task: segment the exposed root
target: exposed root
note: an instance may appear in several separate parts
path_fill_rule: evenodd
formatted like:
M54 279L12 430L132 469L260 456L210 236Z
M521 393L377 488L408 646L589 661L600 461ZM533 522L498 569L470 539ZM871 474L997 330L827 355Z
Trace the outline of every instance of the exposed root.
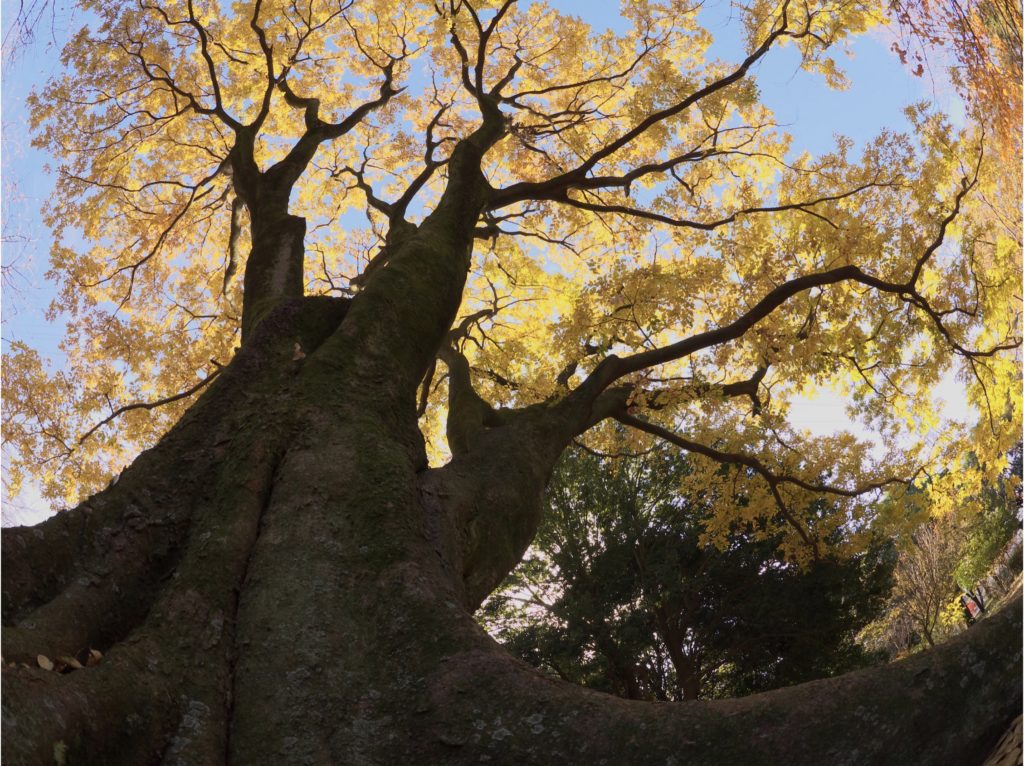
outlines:
M80 554L77 567L70 572L74 579L58 594L17 621L17 630L3 632L4 656L23 660L22 654L73 654L84 648L94 647L104 649L125 636L142 620L153 600L159 583L173 565L184 527L173 515L162 516L158 508L149 508L146 514L130 504L118 523L94 531L88 555Z
M3 617L5 626L19 624L72 588L92 594L86 601L97 599L99 590L113 591L108 599L131 601L141 585L150 589L182 538L196 494L205 487L215 450L205 447L226 410L206 405L206 417L198 411L178 426L157 446L139 456L111 487L89 498L74 509L63 511L34 527L3 529Z
M8 626L29 611L52 598L65 586L74 570L76 557L89 543L98 525L91 507L86 506L60 513L34 527L19 527L4 529L0 536L3 591L3 623Z
M75 671L66 676L37 669L4 667L3 676L3 761L12 764L100 763L112 766L144 766L157 763L164 743L177 715L177 706L171 690L171 676L157 671L156 646L144 640L113 650L99 666Z
M114 486L35 529L4 530L4 615L10 627L3 633L5 661L20 664L5 670L4 702L11 763L53 763L57 746L61 763L224 763L227 754L234 660L243 647L236 643L236 614L247 566L273 486L276 467L292 437L287 404L296 369L289 350L297 342L313 350L342 320L348 303L325 298L289 302L263 322L257 335L158 446L140 456ZM106 653L102 665L61 674L34 668L38 654L54 660L95 648Z
M666 703L626 701L541 676L505 654L482 635L476 648L448 658L430 679L431 701L420 705L426 723L416 736L434 743L433 752L425 749L419 755L423 762L512 764L533 763L660 763L774 765L856 764L861 765L979 763L1020 707L1020 651L1021 609L1019 601L1003 613L983 622L941 646L899 662L743 698L708 702Z
M4 659L34 665L38 654L53 658L74 654L82 647L112 647L99 667L79 669L65 675L32 668L5 669L11 683L5 685L9 733L11 763L53 763L53 746L66 751L67 762L193 764L224 763L227 745L237 600L262 513L270 495L279 450L272 448L270 434L249 434L253 448L221 463L218 479L201 505L194 509L186 540L175 540L165 549L185 552L161 563L136 553L154 548L145 533L160 526L140 528L133 555L120 559L114 550L106 571L87 581L76 581L13 628L4 631ZM162 584L156 580L173 566L174 575Z

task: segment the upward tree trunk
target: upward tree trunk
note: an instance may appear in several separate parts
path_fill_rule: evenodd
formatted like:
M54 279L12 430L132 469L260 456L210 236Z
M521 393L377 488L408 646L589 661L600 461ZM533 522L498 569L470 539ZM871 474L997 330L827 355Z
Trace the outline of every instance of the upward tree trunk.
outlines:
M662 605L658 605L653 609L660 634L665 645L676 674L677 689L681 694L682 700L691 701L697 699L701 690L701 670L698 659L687 655L683 649L682 631L674 627L666 608Z
M4 661L35 665L38 654L53 658L91 647L104 651L101 664L64 674L19 666L4 668L4 756L11 764L66 763L326 764L331 763L585 763L610 762L931 764L978 762L1019 707L1019 605L995 616L937 650L885 667L733 701L680 705L623 701L543 678L505 654L473 621L468 606L514 562L535 522L521 517L481 520L490 508L501 512L505 487L480 488L480 475L459 459L444 471L426 470L412 407L373 404L387 387L371 352L331 355L337 366L318 365L316 351L339 340L357 307L334 299L289 300L272 314L218 381L158 446L141 456L113 487L36 528L4 531ZM529 459L509 460L500 480L514 490L534 491ZM526 440L538 425L518 425ZM307 358L292 360L297 342ZM483 493L475 506L466 493Z
M443 468L429 469L416 419L416 389L455 320L469 263L472 231L487 188L479 169L480 155L501 133L500 114L451 152L448 187L434 213L389 243L389 258L352 301L301 297L301 220L288 216L260 223L270 234L255 239L245 284L245 340L239 354L167 436L143 455L107 490L35 528L3 531L4 757L9 764L372 764L441 763L947 764L979 762L1020 707L1019 605L989 619L946 646L894 665L734 701L679 705L623 701L542 677L502 651L476 624L470 613L518 562L540 522L543 491L552 466L568 442L602 416L595 388L584 385L558 401L498 414L467 394L453 363L450 402L454 458ZM36 667L38 654L53 659L93 648L104 653L98 665L61 674ZM291 253L279 274L271 264Z
M246 342L257 324L277 305L283 300L303 295L303 272L304 240L306 223L304 218L288 214L283 206L269 215L255 215L251 235L253 246L246 263L244 283L252 298L243 301L242 330L242 343Z

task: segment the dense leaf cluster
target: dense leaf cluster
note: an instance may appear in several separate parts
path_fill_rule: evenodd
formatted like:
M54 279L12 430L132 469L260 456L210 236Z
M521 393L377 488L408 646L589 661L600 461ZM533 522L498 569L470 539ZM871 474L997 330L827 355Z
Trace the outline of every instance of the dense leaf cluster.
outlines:
M532 664L568 680L630 698L669 700L743 695L843 672L880 659L855 642L857 632L880 613L888 593L895 556L891 548L875 546L849 560L823 559L801 568L783 559L774 540L737 527L724 549L701 540L706 507L699 498L681 496L677 488L691 468L687 459L657 449L638 459L600 459L577 449L563 458L548 489L548 513L528 557L484 607L483 621L515 653ZM819 513L827 513L830 507L822 502Z

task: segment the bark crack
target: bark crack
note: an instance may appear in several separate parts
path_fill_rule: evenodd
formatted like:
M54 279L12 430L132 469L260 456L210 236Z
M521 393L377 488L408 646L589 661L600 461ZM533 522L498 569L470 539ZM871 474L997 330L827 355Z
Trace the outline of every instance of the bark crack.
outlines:
M266 474L267 479L259 500L259 505L255 532L248 544L244 556L244 562L239 580L234 588L230 618L228 622L230 633L227 661L227 686L225 698L225 735L224 764L231 764L231 736L234 713L236 667L240 651L239 637L237 627L241 595L248 578L251 561L257 542L263 534L266 514L271 502L277 472L285 454L280 454L270 461Z

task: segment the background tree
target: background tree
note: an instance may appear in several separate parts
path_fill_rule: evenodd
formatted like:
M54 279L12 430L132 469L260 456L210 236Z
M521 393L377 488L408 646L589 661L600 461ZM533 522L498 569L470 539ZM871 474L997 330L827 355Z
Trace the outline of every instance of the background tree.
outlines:
M1011 0L949 0L942 2L927 0L891 0L891 7L904 36L904 46L896 45L895 49L905 63L913 54L916 75L923 75L926 58L943 51L954 60L950 71L955 85L981 125L994 134L995 144L1006 159L1012 161L1021 154L1020 128L1024 74L1024 60L1022 56L1022 37L1024 22L1021 5Z
M1021 489L1024 472L1022 465L1022 446L1019 442L1008 455L1008 466L992 485L986 486L980 498L976 514L965 519L967 530L963 556L957 567L956 580L962 589L973 591L987 576L1020 530L1022 501ZM984 609L984 598L979 592L978 596Z
M0 40L0 53L7 64L12 61L41 35L48 35L55 40L55 26L59 18L70 15L75 4L56 3L49 0L18 0L16 6L12 3L6 18L2 40Z
M962 554L963 542L960 531L948 519L933 521L919 529L913 537L912 548L901 557L897 566L895 596L917 633L930 647L934 647L941 634L953 631L962 620L958 602L959 591L954 578L954 572Z
M922 77L927 66L934 71L929 75L943 82L948 76L992 152L1010 167L1016 167L1023 152L1021 126L1024 97L1024 66L1022 56L1022 38L1024 23L1021 4L1011 0L951 0L940 2L929 0L890 0L891 11L901 36L901 42L892 46L904 62L913 65L915 74ZM1020 173L1009 172L996 179L993 187L980 195L983 205L978 216L1019 244L1023 238L1020 200L1022 196Z
M927 646L931 646L965 629L965 615L959 599L963 593L969 594L984 611L988 596L1002 597L1020 570L1019 563L1013 566L1010 581L986 589L982 584L994 570L1001 567L1001 558L1020 534L1020 446L1010 452L1006 469L994 484L985 486L966 511L929 520L902 541L895 570L895 583L889 603L877 622L867 627L862 638L867 645L897 656ZM963 462L968 468L974 461L969 454Z
M703 512L699 502L678 496L679 479L690 471L688 461L658 448L637 459L602 460L576 449L564 454L548 487L546 515L523 562L483 606L482 621L508 648L528 662L570 681L631 698L671 700L739 696L847 671L876 661L855 642L858 631L878 615L885 603L894 559L872 551L842 562L829 558L802 570L778 556L777 540L751 541L746 530L734 530L723 550L701 542Z
M1017 243L973 218L974 197L991 184L991 166L976 140L918 108L915 137L883 133L856 158L847 140L826 156L786 158L789 142L758 99L751 70L777 46L794 46L804 67L839 82L829 51L876 21L877 9L858 3L753 2L740 13L747 47L736 63L710 61L697 7L676 0L628 5L624 32L599 32L534 2L235 4L164 2L82 4L96 20L64 50L65 70L33 100L37 140L62 159L49 216L56 236L51 261L69 323L68 371L51 376L28 346L14 344L6 362L5 435L19 455L12 472L34 471L54 498L98 488L136 449L147 446L109 487L38 527L3 532L4 646L5 670L5 756L13 762L260 763L664 760L818 763L845 747L870 760L954 762L982 750L1019 708L1018 609L970 632L971 668L959 667L960 644L890 668L718 705L635 705L541 678L496 646L470 615L518 562L541 522L543 490L558 456L577 437L600 443L604 420L656 435L691 453L693 470L681 492L705 494L713 540L747 520L795 560L822 559L839 526L867 527L878 496L973 445L978 469L930 487L936 506L984 481L1019 432ZM787 405L798 392L825 382L850 386L856 410L883 431L894 451L879 461L850 435L810 441L786 426ZM973 432L935 428L928 390L957 365L985 417ZM103 661L78 670L73 653L97 649ZM821 518L812 508L823 493L837 510ZM368 218L368 228L354 232L350 207ZM862 716L882 722L865 742ZM66 675L41 670L61 656Z

